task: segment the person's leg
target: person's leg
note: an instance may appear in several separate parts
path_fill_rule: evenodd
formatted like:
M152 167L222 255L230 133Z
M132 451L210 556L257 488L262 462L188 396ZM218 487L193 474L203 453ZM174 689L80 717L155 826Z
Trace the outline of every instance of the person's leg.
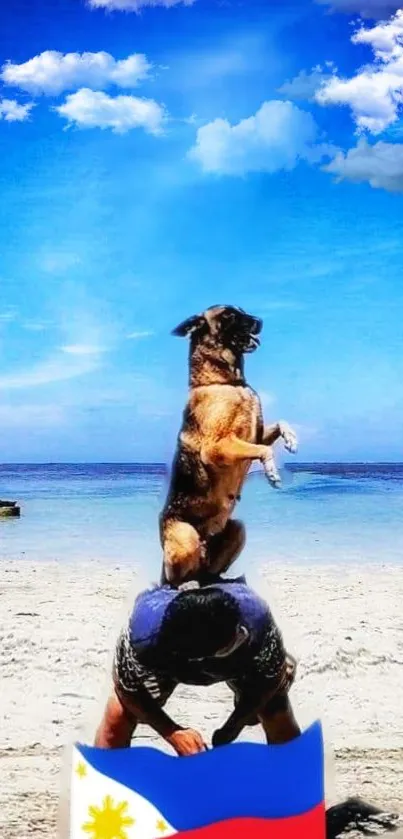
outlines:
M94 745L99 748L116 749L129 747L137 724L136 718L125 709L114 690L107 702L101 722L97 730L95 738Z
M298 737L301 733L300 728L295 718L289 698L287 694L278 694L271 700L267 704L264 709L259 712L258 717L266 736L267 744L284 744Z

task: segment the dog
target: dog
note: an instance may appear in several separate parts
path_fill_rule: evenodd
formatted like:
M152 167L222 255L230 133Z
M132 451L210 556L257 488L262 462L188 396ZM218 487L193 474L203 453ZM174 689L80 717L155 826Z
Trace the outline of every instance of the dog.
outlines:
M172 335L190 339L189 374L189 394L178 439L166 501L160 516L160 539L163 552L163 566L161 583L177 587L191 579L208 580L225 572L241 553L245 543L245 529L243 523L231 517L252 461L260 461L270 484L279 487L280 477L274 462L272 446L281 437L286 449L293 454L297 451L297 437L287 423L264 424L260 397L246 382L244 371L244 355L255 351L260 343L259 336L263 326L262 320L236 307L223 305L208 308L204 313L190 317L174 329Z

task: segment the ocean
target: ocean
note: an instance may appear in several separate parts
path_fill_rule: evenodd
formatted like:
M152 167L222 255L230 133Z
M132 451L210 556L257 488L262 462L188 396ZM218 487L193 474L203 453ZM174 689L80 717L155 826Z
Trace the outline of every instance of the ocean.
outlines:
M21 504L22 514L20 519L0 519L0 559L76 561L95 559L117 566L133 564L154 579L158 578L161 559L158 532L158 516L168 484L167 470L164 466L147 464L59 464L55 465L0 465L0 498L16 500ZM249 476L235 514L244 521L247 529L247 544L233 571L250 574L264 564L282 562L314 565L369 563L403 563L403 464L288 464L282 468L283 487L279 490L273 489L258 470Z

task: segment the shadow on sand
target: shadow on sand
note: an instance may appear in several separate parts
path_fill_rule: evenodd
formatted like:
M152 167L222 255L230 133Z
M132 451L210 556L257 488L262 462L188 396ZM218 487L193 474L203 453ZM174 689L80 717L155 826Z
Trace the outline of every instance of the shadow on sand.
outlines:
M399 815L385 812L358 798L351 798L330 808L326 811L326 831L327 839L339 839L343 837L353 839L364 836L393 835L394 839L403 839L403 821Z

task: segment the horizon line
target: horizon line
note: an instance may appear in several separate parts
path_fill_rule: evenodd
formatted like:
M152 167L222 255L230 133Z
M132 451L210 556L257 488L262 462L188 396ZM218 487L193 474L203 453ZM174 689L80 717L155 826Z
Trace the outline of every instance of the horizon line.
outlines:
M170 468L170 464L160 461L72 461L66 461L59 460L55 461L0 461L0 468L4 466L109 466L134 466L166 468ZM292 468L306 466L330 466L335 465L358 466L370 465L373 466L403 466L403 461L396 460L384 461L362 460L313 460L311 461L296 461L292 463L284 463L282 468Z

